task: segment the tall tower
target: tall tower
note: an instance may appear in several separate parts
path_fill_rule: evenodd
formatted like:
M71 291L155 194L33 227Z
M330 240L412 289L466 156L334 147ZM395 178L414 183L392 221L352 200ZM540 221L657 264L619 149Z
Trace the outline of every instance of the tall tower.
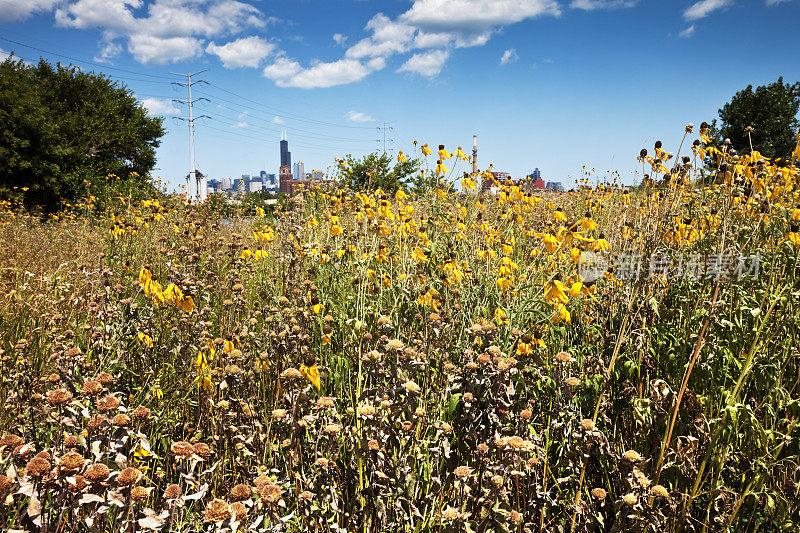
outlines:
M291 169L291 154L288 149L288 140L286 140L286 134L284 130L280 144L280 167L286 166Z
M473 135L473 143L472 166L472 171L473 175L478 173L477 154L477 135Z

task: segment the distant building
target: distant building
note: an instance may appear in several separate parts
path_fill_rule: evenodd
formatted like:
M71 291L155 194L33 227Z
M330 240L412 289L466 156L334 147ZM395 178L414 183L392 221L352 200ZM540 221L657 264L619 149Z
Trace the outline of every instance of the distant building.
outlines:
M564 192L564 188L561 182L547 182L546 185L546 190L548 190L558 192Z
M280 144L280 167L288 167L291 174L291 154L288 148L288 140L286 140L286 135L284 131Z
M221 190L226 191L231 189L232 187L232 182L231 178L223 178L221 181Z
M315 187L329 187L335 185L335 182L331 180L305 179L293 179L290 170L288 166L280 166L279 179L280 182L279 192L291 195Z
M304 166L304 163L301 161L299 161L294 164L294 170L293 175L294 179L305 179L306 177Z

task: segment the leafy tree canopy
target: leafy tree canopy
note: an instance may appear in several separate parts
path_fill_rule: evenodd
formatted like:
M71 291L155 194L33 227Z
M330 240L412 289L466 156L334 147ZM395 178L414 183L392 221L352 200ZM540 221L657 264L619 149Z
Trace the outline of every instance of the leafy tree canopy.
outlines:
M340 184L355 190L374 190L379 188L388 193L392 193L405 186L405 181L419 169L419 160L413 160L397 162L392 168L391 164L392 158L387 154L370 153L359 160L350 155L338 161L340 177Z
M773 83L753 89L752 85L738 92L719 112L721 122L719 133L722 139L729 138L737 150L749 150L751 139L753 148L769 158L789 158L796 144L795 134L800 126L797 117L800 106L800 82L785 84L782 77Z
M148 117L145 110L127 87L102 75L83 72L72 66L52 65L41 59L36 67L10 57L0 64L0 197L18 199L28 208L40 208L46 212L51 212L86 194L96 194L111 187L121 188L120 183L128 185L127 190L153 191L147 176L155 164L155 150L165 132L161 118ZM115 175L117 179L107 180L109 174Z

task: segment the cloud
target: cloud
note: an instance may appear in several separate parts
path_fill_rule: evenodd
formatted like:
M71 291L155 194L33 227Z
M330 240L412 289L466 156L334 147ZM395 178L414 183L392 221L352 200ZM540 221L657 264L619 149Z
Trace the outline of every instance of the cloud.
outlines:
M573 0L570 5L570 8L591 11L605 9L630 8L636 6L640 0Z
M244 129L249 127L248 123L247 123L243 121L240 121L235 124L231 126L234 129Z
M193 58L202 54L202 41L193 37L176 37L162 38L145 34L136 34L129 37L128 50L138 62L160 64L173 63Z
M696 30L695 24L693 24L680 32L678 33L679 37L686 38L688 38L694 35Z
M140 63L164 63L175 62L200 55L204 44L203 39L240 33L247 28L262 28L271 22L271 18L264 19L261 13L253 5L237 0L154 0L146 4L143 0L62 0L55 14L56 26L79 29L99 28L104 31L103 41L110 44L119 38L127 38L129 50ZM158 44L163 44L164 48L159 53Z
M560 16L561 12L557 1L553 0L416 0L410 9L399 18L403 21L424 29L434 29L454 31L465 33L482 33L497 26L511 24L539 16L546 15Z
M348 120L355 122L375 122L374 118L366 114L361 112L357 112L353 110L350 110L347 115Z
M436 77L441 71L450 54L450 50L431 50L431 51L415 54L408 59L396 72L406 72L415 73L427 77Z
M793 0L766 0L766 5L768 6L772 6L788 2Z
M173 101L165 99L151 98L143 98L140 102L147 110L149 114L154 116L175 115L181 113L175 105Z
M415 33L416 29L412 26L394 21L382 13L378 13L370 19L365 28L371 31L372 35L361 40L346 51L345 57L358 59L366 57L386 57L396 53L401 53L407 51Z
M114 36L111 34L105 34L101 42L102 46L98 55L93 58L94 61L104 63L110 63L113 58L117 57L122 50L122 46L114 40Z
M280 87L294 87L306 89L331 87L360 81L370 74L385 67L385 60L381 58L375 58L365 63L358 60L345 58L337 61L329 62L318 62L307 68L303 68L297 61L282 56L263 70L264 76L272 80Z
M515 48L507 49L503 54L500 60L500 65L505 65L518 59L518 55Z
M696 2L691 6L685 10L683 15L686 20L692 21L707 17L713 12L726 7L731 4L731 0L701 0Z
M25 19L35 13L49 11L61 0L0 0L0 22Z
M210 42L206 48L206 52L218 56L224 67L229 69L243 67L248 67L257 68L263 59L269 56L276 48L274 44L269 43L265 40L255 36L241 38L221 46L216 45L214 41Z
M340 33L337 33L333 35L333 39L336 44L340 46L343 46L345 42L348 38L347 36Z
M275 124L281 125L285 124L285 121L279 117L277 116L276 116L270 121Z

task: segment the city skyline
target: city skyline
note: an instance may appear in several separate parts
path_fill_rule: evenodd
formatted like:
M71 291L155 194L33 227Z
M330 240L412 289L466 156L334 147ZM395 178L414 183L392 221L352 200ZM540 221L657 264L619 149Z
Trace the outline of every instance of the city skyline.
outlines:
M156 172L174 187L182 183L189 170L188 127L174 117L186 116L187 108L173 100L187 99L186 90L172 84L187 79L172 73L203 71L193 98L204 98L196 103L196 147L197 169L212 177L254 169L277 171L280 161L274 146L284 130L291 139L295 158L306 162L306 172L333 169L334 158L383 150L384 125L389 153L415 155L413 141L468 150L474 133L478 135L481 170L490 166L522 177L538 166L548 178L569 185L587 171L600 181L618 171L627 184L637 179L636 154L659 140L676 152L686 124L714 120L718 108L745 86L772 83L781 75L794 82L800 67L793 36L800 13L799 0L692 0L670 3L629 0L451 0L304 2L300 5L228 0L39 0L35 2L4 0L0 16L0 51L33 63L42 57L105 73L129 87L153 115L164 116L167 133L158 152Z

